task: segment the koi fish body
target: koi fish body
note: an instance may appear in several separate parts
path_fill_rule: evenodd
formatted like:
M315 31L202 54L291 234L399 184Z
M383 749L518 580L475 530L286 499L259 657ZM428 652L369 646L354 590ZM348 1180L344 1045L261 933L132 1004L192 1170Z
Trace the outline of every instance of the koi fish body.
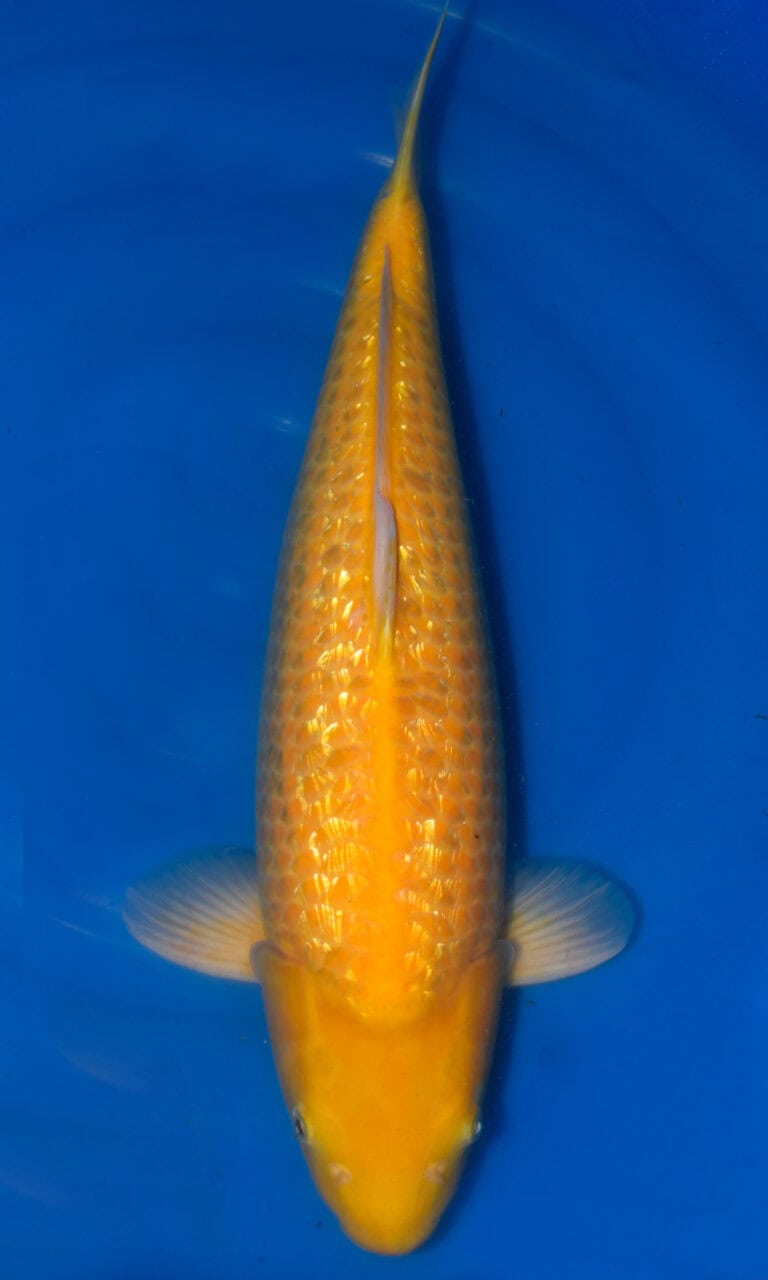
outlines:
M209 973L260 980L280 1082L317 1186L355 1242L380 1253L405 1253L430 1234L454 1189L467 1146L479 1132L479 1111L504 983L539 981L591 968L623 948L631 928L632 910L623 891L596 871L570 864L520 864L509 903L505 889L503 761L492 667L439 347L426 224L412 169L416 124L439 26L416 85L395 166L370 216L353 268L291 509L276 586L262 705L257 776L257 862L248 854L203 855L143 882L129 893L125 921L139 941L171 959Z

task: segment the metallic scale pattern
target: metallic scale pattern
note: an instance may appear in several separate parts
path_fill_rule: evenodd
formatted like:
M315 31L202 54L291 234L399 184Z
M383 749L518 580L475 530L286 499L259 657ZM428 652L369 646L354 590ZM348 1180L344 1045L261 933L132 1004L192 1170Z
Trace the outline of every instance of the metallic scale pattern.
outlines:
M318 1190L356 1244L386 1255L410 1252L431 1233L457 1184L467 1147L480 1131L479 1112L504 984L550 980L594 967L623 949L634 925L631 902L619 887L588 866L525 862L516 868L509 905L503 885L504 795L495 691L438 343L426 226L413 175L413 139L429 67L445 16L444 10L412 96L394 169L369 219L351 276L288 523L276 588L263 696L257 778L257 868L249 851L208 852L140 883L127 894L125 920L135 937L169 959L215 974L260 981L275 1064L294 1128Z
M402 190L392 181L371 214L351 276L297 486L281 557L268 652L257 775L257 844L265 936L286 956L333 974L345 999L366 1018L388 1021L410 1017L496 941L502 929L504 808L495 696L467 516L438 344L425 218L412 183ZM388 476L397 534L397 581L391 650L383 653L377 644L372 595L374 493L382 278L387 252L391 263L391 305Z

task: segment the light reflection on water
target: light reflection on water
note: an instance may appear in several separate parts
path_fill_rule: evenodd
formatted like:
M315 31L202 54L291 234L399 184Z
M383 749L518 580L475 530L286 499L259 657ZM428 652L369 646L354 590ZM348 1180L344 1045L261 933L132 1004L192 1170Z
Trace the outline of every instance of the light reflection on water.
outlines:
M0 795L4 845L0 1068L0 1217L17 1277L290 1275L397 1266L403 1273L529 1280L760 1275L768 1266L755 1200L764 1177L765 933L759 910L765 816L765 568L767 102L756 73L760 16L735 5L736 28L680 4L645 4L633 15L592 5L478 2L472 27L451 23L426 110L423 165L447 366L488 593L509 743L515 839L534 854L588 857L609 866L640 895L646 923L636 948L607 970L520 999L492 1083L484 1133L455 1209L429 1249L396 1265L353 1254L312 1192L273 1080L258 994L174 971L134 948L118 920L123 886L179 848L251 839L255 721L268 611L280 534L356 239L392 151L392 117L422 53L433 15L417 5L246 6L41 6L10 17L2 95L8 118L1 242L13 304L3 326L7 475L0 516L11 557L5 647L10 725Z

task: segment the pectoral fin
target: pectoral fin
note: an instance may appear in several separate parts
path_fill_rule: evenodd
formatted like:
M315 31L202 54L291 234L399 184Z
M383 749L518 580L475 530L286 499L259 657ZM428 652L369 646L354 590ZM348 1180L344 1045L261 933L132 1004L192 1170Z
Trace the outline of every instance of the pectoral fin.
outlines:
M255 856L253 851L229 847L201 850L162 868L128 890L122 917L130 933L144 946L171 961L210 975L248 981L256 981L250 956L252 946L264 937L258 894Z
M631 901L623 889L597 869L583 863L531 860L520 862L514 872L510 911L507 924L507 939L511 944L508 983L515 986L539 983L577 974L597 966L619 953L625 946L633 931L635 915Z

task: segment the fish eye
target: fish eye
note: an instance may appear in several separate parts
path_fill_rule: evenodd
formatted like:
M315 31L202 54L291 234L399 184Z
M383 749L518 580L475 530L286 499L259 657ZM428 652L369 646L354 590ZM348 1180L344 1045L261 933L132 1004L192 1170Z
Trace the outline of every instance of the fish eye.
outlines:
M299 1107L295 1106L291 1112L291 1118L293 1125L295 1135L300 1142L306 1142L308 1138L308 1132L306 1123Z
M470 1127L470 1143L474 1143L481 1135L483 1127L482 1119L479 1113L477 1113Z

